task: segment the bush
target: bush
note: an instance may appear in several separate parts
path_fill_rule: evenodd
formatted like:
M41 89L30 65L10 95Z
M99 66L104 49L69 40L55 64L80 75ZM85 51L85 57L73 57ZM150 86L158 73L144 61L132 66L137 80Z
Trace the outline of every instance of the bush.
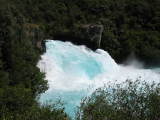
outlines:
M37 105L33 105L29 110L25 110L25 111L20 113L18 112L11 112L9 111L5 108L1 109L0 112L1 113L3 114L0 117L1 120L70 120L70 119L64 111L64 110L63 106L59 103L58 104L46 105L41 105L43 106L38 105L37 107Z
M149 84L145 82L141 82L138 80L134 82L127 80L125 84L116 84L112 86L100 88L95 91L90 97L86 97L86 98L82 100L81 105L77 114L77 120L128 120L159 120L160 116L160 84L154 84L156 83Z

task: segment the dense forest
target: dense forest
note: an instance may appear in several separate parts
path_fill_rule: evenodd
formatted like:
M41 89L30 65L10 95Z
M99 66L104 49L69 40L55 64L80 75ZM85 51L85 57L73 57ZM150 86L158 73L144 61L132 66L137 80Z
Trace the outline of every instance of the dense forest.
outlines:
M127 0L66 0L29 0L1 0L1 18L10 20L14 24L22 24L34 28L38 27L40 31L41 36L40 38L44 37L46 39L58 39L63 37L74 42L77 39L79 44L86 43L87 39L84 33L80 32L80 28L86 25L91 24L100 24L104 26L102 38L101 48L109 52L114 59L118 62L122 62L128 56L133 53L140 59L148 63L159 63L160 57L160 52L159 48L160 44L160 21L160 4L159 0L133 0L135 1ZM0 28L10 25L8 24ZM0 22L3 23L3 21Z
M100 47L105 50L108 51L115 60L120 63L124 61L130 54L134 54L141 60L148 64L159 64L160 58L160 0L0 0L0 119L5 120L65 120L69 119L65 112L63 107L60 108L48 106L40 106L37 100L41 93L45 92L48 88L47 82L45 79L45 74L40 72L40 70L36 66L41 54L44 52L43 39L54 39L67 38L78 44L83 44L84 42L89 42L81 30L81 27L85 25L92 24L103 25L104 29L102 36L102 42Z

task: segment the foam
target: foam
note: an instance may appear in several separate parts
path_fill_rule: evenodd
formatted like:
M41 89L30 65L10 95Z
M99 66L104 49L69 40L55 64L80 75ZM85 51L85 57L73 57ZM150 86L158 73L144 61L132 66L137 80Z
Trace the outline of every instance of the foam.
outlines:
M155 70L139 68L134 67L133 65L129 66L118 65L111 57L106 51L99 49L94 52L84 46L77 46L69 42L63 42L55 40L47 40L46 43L46 53L40 57L43 58L39 61L38 66L41 70L41 71L46 73L46 78L49 84L49 89L46 93L41 95L41 101L51 100L55 100L58 95L65 101L63 102L68 102L66 111L72 116L73 114L74 107L77 106L80 101L80 98L92 92L99 87L110 84L118 83L122 83L127 79L132 79L133 81L139 79L143 81L151 82L155 81L156 82L160 82L160 74L156 71L160 69Z

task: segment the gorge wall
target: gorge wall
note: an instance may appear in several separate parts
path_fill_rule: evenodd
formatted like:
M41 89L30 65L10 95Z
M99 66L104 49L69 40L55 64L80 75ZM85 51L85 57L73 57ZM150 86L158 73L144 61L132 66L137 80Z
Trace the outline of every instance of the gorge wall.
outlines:
M32 41L40 48L45 48L41 47L41 41L45 39L57 39L65 41L70 41L76 44L83 44L94 50L97 48L105 49L104 50L109 52L116 62L121 63L131 54L135 54L137 58L143 61L148 64L159 64L160 58L160 36L159 11L160 0L154 0L153 1L147 0L137 0L133 1L125 0L119 0L115 1L109 0L91 0L74 0L76 1L68 0L67 2L64 0L55 0L51 1L47 0L47 2L41 0L33 1L24 0L22 1L19 0L15 1L8 0L6 5L6 2L2 0L1 4L1 18L6 15L6 18L13 23L11 27L9 22L2 26L0 31L2 36L6 32L5 29L7 26L12 28L17 24L22 24L26 26L29 33L34 33L29 35L31 37L36 38ZM44 46L43 41L42 44Z

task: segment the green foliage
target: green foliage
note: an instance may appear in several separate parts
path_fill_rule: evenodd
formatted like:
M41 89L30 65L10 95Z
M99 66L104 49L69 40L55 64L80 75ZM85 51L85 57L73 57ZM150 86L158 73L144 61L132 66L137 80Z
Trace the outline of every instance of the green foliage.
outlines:
M102 24L104 27L102 38L101 48L108 51L117 62L122 62L126 57L132 53L135 53L139 58L148 63L159 63L160 59L160 16L160 0L86 0L0 0L0 109L2 109L4 114L8 114L8 119L13 119L12 116L16 119L14 115L22 116L18 114L22 112L26 113L30 111L34 113L32 110L34 105L37 107L35 111L39 111L40 115L47 114L50 116L56 113L49 108L40 108L37 104L36 98L48 88L47 82L44 78L45 76L36 66L42 52L42 50L37 45L40 40L49 38L53 39L56 38L58 39L63 38L69 40L70 38L73 42L91 44L89 41L86 41L86 35L80 31L80 27L90 24ZM50 118L43 118L42 116L38 119L52 119ZM79 42L75 41L76 38ZM61 117L56 119L62 119ZM48 113L44 111L49 111ZM0 116L2 118L1 113Z
M14 112L5 112L8 111L4 108L0 110L0 111L2 114L2 120L70 120L70 119L66 114L64 111L64 108L62 106L58 107L59 105L60 104L48 105L42 106L42 104L39 108L37 105L33 105L29 110L26 110L20 113L16 112L12 113Z
M0 120L70 120L64 111L64 108L57 108L56 105L52 106L44 105L44 106L37 104L37 99L41 93L44 93L48 88L47 81L43 78L45 78L45 74L40 72L40 68L37 68L37 63L40 58L41 51L40 47L37 47L37 43L42 39L40 33L41 34L39 25L32 23L28 23L29 19L33 19L34 14L32 18L26 17L25 14L26 10L32 10L35 8L23 8L28 4L32 3L32 1L24 0L25 4L18 0L12 0L14 1L7 0L9 1L0 1L0 42Z
M102 42L101 47L106 50L109 51L113 58L118 62L122 62L128 56L133 52L141 59L147 63L159 63L160 58L159 49L160 39L159 35L160 27L159 20L160 10L159 8L160 4L160 0L136 0L132 1L128 0L75 0L45 0L47 1L39 0L1 0L1 10L0 14L2 14L2 18L1 22L8 24L12 24L14 20L17 23L33 23L42 26L42 30L45 35L45 38L59 39L63 38L70 39L74 42L74 38L79 40L79 43L93 44L89 41L85 41L84 32L80 33L78 27L83 25L92 24L101 24L104 26L104 30L102 38ZM6 25L3 24L1 28L6 29ZM148 51L154 51L152 55L151 52L147 56Z
M141 82L138 80L134 82L128 81L127 79L126 83L121 84L117 84L110 86L102 88L97 89L90 97L86 97L86 98L82 100L81 105L79 109L79 111L77 115L77 120L86 120L90 119L97 120L107 120L105 119L114 120L158 120L160 116L160 84L154 84L156 83L149 84L145 82Z

